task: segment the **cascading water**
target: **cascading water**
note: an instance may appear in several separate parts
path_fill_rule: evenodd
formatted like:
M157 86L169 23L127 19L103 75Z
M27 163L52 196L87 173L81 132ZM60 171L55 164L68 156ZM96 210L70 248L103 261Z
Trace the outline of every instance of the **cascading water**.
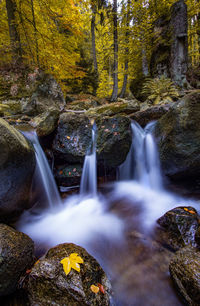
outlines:
M137 122L133 121L131 124L132 134L133 136L131 148L127 158L125 162L120 166L119 171L119 178L122 180L131 180L133 179L139 183L150 188L160 190L162 187L162 179L160 170L159 157L157 151L155 142L153 138L152 131L155 123L153 122L149 123L143 130Z
M46 203L50 209L52 209L57 206L61 206L61 200L55 181L51 170L47 159L40 145L36 132L31 131L33 132L26 132L24 133L27 138L31 141L33 145L35 150L36 162L36 169L35 176L37 176L37 185L42 184L43 188L42 189L43 197L45 197L47 203Z
M30 215L25 214L18 225L18 228L29 235L36 243L46 245L50 247L59 243L72 242L84 247L98 257L98 253L94 247L94 241L103 239L104 243L107 240L119 240L121 236L123 227L121 222L117 216L113 215L107 211L105 206L106 204L105 199L97 194L97 182L96 159L96 127L94 123L92 131L92 139L90 153L85 158L80 190L80 195L69 196L61 206L54 206L54 210L46 210L38 216ZM38 146L36 140L32 140L34 145ZM44 175L48 175L46 171Z
M81 180L80 191L80 195L83 196L89 195L93 197L97 196L97 182L96 163L96 125L94 122L92 129L92 143L91 152L85 156L84 164L83 169Z

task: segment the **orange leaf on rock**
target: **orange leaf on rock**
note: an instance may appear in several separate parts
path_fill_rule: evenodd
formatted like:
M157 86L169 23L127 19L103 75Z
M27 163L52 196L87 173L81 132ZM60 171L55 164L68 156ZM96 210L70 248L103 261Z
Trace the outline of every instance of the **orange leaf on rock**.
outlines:
M102 284L98 283L98 286L101 293L105 294L105 292L104 288Z

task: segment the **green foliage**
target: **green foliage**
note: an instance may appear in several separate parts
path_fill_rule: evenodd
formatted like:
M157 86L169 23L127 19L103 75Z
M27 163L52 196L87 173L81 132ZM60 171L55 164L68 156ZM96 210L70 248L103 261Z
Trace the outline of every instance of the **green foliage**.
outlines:
M157 104L161 102L165 103L166 102L172 102L174 98L178 98L179 97L179 93L178 91L171 80L163 76L160 78L156 78L147 80L144 85L143 88L142 93L148 96L148 98L146 99L153 101L154 104Z

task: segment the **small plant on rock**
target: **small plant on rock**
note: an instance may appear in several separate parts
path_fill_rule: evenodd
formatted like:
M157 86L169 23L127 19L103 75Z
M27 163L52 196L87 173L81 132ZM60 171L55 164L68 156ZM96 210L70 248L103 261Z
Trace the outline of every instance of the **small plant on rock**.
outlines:
M159 78L150 79L146 81L143 87L142 93L146 95L148 100L152 100L153 104L157 104L161 102L163 103L172 102L174 98L178 98L179 97L179 93L175 86L171 80L163 76Z

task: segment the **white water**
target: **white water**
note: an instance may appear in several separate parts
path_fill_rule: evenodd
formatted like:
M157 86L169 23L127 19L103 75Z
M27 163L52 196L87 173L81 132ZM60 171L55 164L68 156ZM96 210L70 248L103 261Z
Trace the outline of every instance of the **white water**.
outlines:
M132 146L125 162L119 167L119 177L120 181L115 184L114 190L110 196L110 201L117 201L125 199L134 206L139 206L141 215L140 218L141 226L149 230L156 224L156 220L169 210L179 206L192 206L198 208L196 201L182 198L165 190L163 186L158 152L155 141L153 136L154 122L149 123L143 130L137 122L132 122L131 126L132 130Z
M52 209L57 206L61 206L61 200L52 172L47 159L41 147L36 133L34 132L24 132L25 136L31 141L33 145L35 150L36 162L36 167L35 176L37 176L37 178L38 184L42 184L43 188L42 189L43 194L43 198L45 197L47 203L46 203L49 208Z
M94 246L95 242L99 240L106 242L107 241L113 242L122 240L123 225L119 218L107 211L107 204L102 196L100 197L97 193L96 159L96 149L95 128L93 128L92 135L92 141L91 152L85 158L79 195L71 196L68 197L61 206L54 206L54 210L48 209L40 213L40 215L28 212L23 215L18 225L19 229L27 234L38 244L45 245L49 247L54 246L60 243L68 242L72 242L84 247L93 255L99 256ZM43 175L49 174L43 169Z
M81 179L80 194L82 196L86 196L91 195L89 196L96 197L97 195L97 182L96 163L96 126L94 123L92 130L92 146L90 154L86 155L85 157L82 175Z
M138 123L133 121L131 125L132 133L132 143L130 151L125 162L119 168L119 176L120 180L133 180L133 179L142 185L153 189L160 190L162 189L162 179L159 162L159 158L155 142L153 138L152 131L155 123L148 124L144 130Z

